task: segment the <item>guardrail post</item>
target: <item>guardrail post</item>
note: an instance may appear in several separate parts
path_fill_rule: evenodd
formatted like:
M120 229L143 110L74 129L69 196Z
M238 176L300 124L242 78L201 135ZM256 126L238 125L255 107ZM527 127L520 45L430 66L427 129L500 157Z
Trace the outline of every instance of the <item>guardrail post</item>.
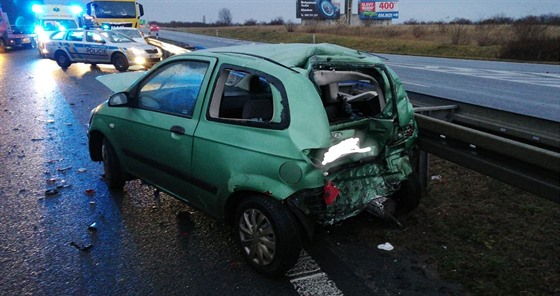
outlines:
M417 163L416 172L419 178L420 183L423 191L427 189L428 184L429 162L429 154L424 151L420 150L418 150Z

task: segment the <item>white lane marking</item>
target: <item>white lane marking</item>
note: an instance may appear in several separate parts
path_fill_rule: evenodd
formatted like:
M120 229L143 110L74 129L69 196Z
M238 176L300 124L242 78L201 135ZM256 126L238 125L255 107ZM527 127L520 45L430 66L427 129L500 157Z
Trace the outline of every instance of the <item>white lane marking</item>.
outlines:
M402 80L403 84L408 85L412 85L428 88L432 87L430 86L417 83L407 82L408 81L403 81Z
M286 276L291 277L290 281L300 296L307 295L343 296L344 294L337 288L335 283L331 280L329 278L327 274L321 271L320 267L303 249L300 256L300 257L294 267L286 273Z
M556 73L542 73L520 72L497 70L478 69L454 67L438 66L427 66L414 64L388 63L387 64L393 67L400 67L436 72L469 76L474 77L498 80L535 85L560 88L560 74Z

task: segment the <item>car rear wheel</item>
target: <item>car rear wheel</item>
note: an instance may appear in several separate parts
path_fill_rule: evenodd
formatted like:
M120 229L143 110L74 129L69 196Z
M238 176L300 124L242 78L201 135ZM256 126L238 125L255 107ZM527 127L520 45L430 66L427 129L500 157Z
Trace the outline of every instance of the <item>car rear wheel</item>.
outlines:
M419 177L415 174L410 174L408 179L402 182L399 190L395 193L393 197L397 202L397 208L399 212L403 212L407 213L417 208L421 200L422 196L422 189Z
M113 64L116 69L121 72L127 71L129 67L129 63L127 58L122 53L118 53L113 57L112 62Z
M102 156L104 171L104 179L110 189L115 190L122 190L126 180L120 166L118 159L114 150L112 146L107 139L103 139L102 150Z
M56 61L58 65L62 68L68 68L71 64L71 62L68 56L65 52L60 51L56 53L55 58Z
M272 277L284 275L296 262L299 257L301 249L301 242L299 232L299 226L295 218L288 209L273 199L261 196L253 196L244 200L239 206L236 215L236 228L241 249L244 257L251 267L260 273Z

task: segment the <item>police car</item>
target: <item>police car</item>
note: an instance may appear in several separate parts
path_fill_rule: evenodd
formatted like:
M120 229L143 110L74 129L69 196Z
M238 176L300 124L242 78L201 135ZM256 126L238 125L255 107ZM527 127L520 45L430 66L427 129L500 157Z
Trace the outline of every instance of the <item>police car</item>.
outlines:
M109 31L94 29L72 29L74 30L61 31L51 35L50 40L45 43L45 56L56 61L61 68L67 68L73 63L80 62L94 64L113 64L118 71L126 71L132 65L140 65L149 68L158 62L162 60L162 54L160 50L153 46L136 42L129 38L121 34Z

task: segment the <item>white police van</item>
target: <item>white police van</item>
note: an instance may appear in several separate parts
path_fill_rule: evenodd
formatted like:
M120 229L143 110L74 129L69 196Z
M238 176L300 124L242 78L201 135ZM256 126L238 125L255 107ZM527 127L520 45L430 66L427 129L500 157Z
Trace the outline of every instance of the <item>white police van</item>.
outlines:
M151 67L162 59L162 54L160 50L153 46L136 42L126 36L114 32L97 29L72 29L74 30L60 31L53 34L45 44L45 56L56 61L61 68L67 68L73 63L80 62L94 64L113 64L118 71L126 71L132 65L139 65L147 68Z

